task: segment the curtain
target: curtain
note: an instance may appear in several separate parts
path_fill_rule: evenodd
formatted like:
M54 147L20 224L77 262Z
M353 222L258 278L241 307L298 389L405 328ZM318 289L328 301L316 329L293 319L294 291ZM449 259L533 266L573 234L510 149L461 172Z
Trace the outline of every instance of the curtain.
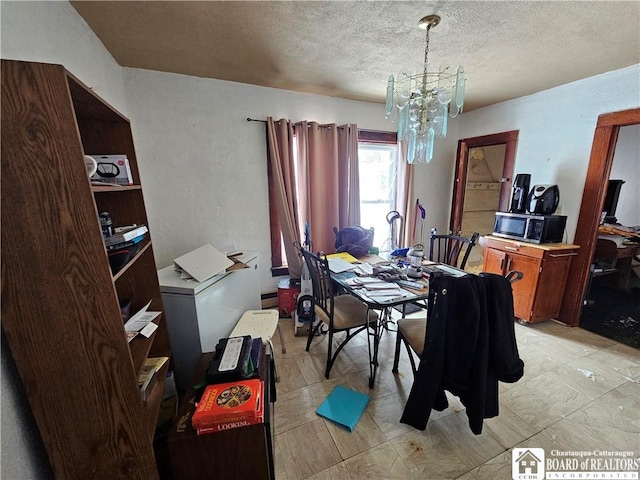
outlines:
M405 220L403 230L400 234L399 246L411 246L418 242L413 237L413 228L414 222L419 221L416 217L415 204L413 200L413 187L414 165L407 163L403 157L402 153L402 149L399 143L398 149L397 168L397 174L395 180L395 202L394 209L400 213Z
M267 131L268 155L271 168L273 186L278 215L289 272L292 278L300 278L301 265L297 250L294 244L300 241L300 224L298 216L298 201L296 189L293 143L293 128L289 121L282 119L275 123L272 117L267 117Z
M294 124L284 119L274 122L272 117L267 117L268 148L274 198L290 275L294 278L300 277L300 260L294 243L302 243L305 225L308 223L314 251L334 252L335 248L334 226L339 229L351 225L358 225L360 221L357 124L350 124L339 127L335 124L324 125L305 121Z
M345 125L339 127L335 124L320 125L316 122L304 121L294 125L294 130L297 140L297 169L299 200L299 216L301 226L308 222L314 251L334 252L335 248L335 236L333 229L359 224L360 220L359 204L360 200L359 190L358 151L357 126L353 124Z

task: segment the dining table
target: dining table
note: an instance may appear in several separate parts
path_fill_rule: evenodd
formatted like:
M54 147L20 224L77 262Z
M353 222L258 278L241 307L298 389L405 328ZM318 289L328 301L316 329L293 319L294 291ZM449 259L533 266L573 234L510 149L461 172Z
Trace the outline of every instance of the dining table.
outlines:
M392 331L389 325L394 323L391 316L393 307L398 307L404 319L405 313L405 306L411 304L426 310L429 296L429 277L435 274L440 274L460 276L469 274L452 266L430 261L423 261L420 278L414 278L406 276L406 266L401 259L387 258L370 254L359 258L353 263L353 267L345 270L344 267L331 272L331 279L344 293L352 295L364 303L368 310L373 310L379 313L373 325L369 325L369 317L367 313L367 321L369 364L369 389L374 387L378 364L378 353L381 336L385 330ZM386 295L384 291L386 286Z

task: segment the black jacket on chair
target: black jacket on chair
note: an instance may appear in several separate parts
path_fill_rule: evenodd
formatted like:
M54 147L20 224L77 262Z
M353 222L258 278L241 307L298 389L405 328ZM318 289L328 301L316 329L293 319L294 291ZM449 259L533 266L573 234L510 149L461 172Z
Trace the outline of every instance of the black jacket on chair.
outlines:
M448 407L445 390L459 397L465 407L471 430L476 434L482 433L483 419L497 416L499 412L498 403L498 381L513 383L522 378L524 365L519 356L515 337L512 286L505 277L493 274L483 274L460 277L444 276L432 281L431 288L436 290L435 304L428 316L424 349L416 376L400 422L425 430L432 408L441 411Z

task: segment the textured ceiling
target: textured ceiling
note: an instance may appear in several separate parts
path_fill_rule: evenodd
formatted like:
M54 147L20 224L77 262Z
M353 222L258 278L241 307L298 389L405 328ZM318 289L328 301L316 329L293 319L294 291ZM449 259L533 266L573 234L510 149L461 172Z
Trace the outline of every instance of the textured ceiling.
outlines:
M422 64L424 56L425 33L416 27L419 19L428 14L439 14L443 20L430 33L429 63L436 67L445 62L464 65L468 78L465 111L529 94L605 72L640 63L640 2L538 1L319 1L218 1L196 2L164 1L71 1L73 5L120 65L245 83L358 100L383 102L388 75Z

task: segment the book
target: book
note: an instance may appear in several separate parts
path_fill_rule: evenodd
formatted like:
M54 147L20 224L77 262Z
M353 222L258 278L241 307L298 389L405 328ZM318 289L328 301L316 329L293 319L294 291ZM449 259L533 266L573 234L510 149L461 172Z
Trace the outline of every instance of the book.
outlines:
M223 422L207 427L196 428L196 433L200 435L219 432L252 425L264 423L264 403L261 395L257 412L255 418L251 419L251 418L239 421Z
M110 252L128 248L132 247L140 242L145 238L145 233L131 240L120 243L110 245L106 245L107 251Z
M249 379L219 384L207 385L192 417L192 426L197 429L199 428L214 427L219 424L256 420L260 399L262 395L263 385L261 379Z
M140 397L142 401L146 401L148 398L156 382L158 372L164 364L168 361L168 357L154 357L145 359L145 361L138 377L138 385L140 393Z
M369 402L369 395L358 392L338 384L317 409L315 413L351 431L353 431Z
M261 364L262 356L263 345L262 338L253 338L252 341L250 356L251 354L251 362L253 369L253 373L257 374L259 370Z
M148 228L144 225L139 226L135 226L127 227L127 229L119 231L104 239L104 242L107 247L132 240L148 232Z

